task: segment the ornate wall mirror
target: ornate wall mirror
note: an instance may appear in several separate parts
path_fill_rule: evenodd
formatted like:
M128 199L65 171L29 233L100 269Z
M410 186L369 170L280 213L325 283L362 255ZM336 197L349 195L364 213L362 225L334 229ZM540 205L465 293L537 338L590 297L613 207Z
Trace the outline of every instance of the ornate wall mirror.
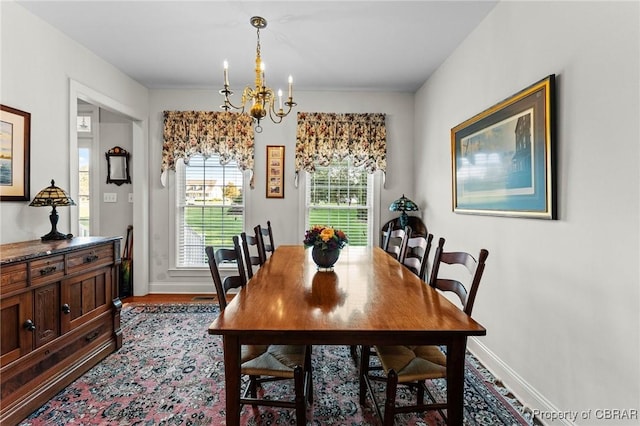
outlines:
M105 155L107 160L107 183L112 183L117 185L121 185L124 183L131 183L131 180L129 170L129 153L124 149L118 146L116 146L108 151Z

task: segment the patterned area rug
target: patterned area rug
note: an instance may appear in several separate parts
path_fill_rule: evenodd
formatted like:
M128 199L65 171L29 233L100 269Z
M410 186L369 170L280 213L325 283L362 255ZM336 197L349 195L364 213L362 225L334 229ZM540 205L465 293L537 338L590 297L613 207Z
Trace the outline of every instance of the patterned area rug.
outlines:
M207 327L218 314L218 307L208 303L174 305L126 305L122 312L124 339L123 347L96 366L27 418L21 425L220 425L225 424L224 367L221 337L207 335ZM308 410L307 416L312 425L378 425L379 421L369 400L364 408L358 404L358 373L346 346L314 346L313 351L314 403ZM532 415L496 381L472 355L468 353L465 378L465 425L532 425ZM242 412L242 425L271 425L296 424L293 411L276 408L244 406ZM445 425L438 411L421 415L400 415L396 417L396 425ZM282 381L262 389L267 395L292 394L291 388ZM446 384L441 380L432 382L431 391L437 398L445 396ZM409 394L403 393L398 398L407 398Z

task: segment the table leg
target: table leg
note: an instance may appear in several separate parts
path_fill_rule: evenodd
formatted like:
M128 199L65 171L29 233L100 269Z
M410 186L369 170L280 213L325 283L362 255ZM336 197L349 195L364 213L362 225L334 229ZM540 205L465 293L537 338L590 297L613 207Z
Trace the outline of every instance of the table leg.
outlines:
M464 373L465 365L466 337L460 339L456 339L449 344L447 348L447 421L448 425L462 425L464 414Z
M227 426L239 426L240 422L240 396L241 388L240 371L241 349L238 337L234 336L225 335L223 339L225 371L225 384L226 406L226 422Z

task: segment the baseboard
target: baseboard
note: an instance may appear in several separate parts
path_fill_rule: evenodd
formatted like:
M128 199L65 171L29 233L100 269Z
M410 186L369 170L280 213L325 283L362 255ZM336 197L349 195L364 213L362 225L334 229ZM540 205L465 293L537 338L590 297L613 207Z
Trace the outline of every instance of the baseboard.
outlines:
M184 282L172 282L150 283L148 294L211 294L215 294L215 288L212 281L207 282L192 282L188 283Z
M561 411L521 377L494 353L490 350L476 338L471 337L468 341L468 349L492 374L497 379L501 381L507 389L509 389L524 406L533 413L558 413ZM557 420L551 422L537 415L536 420L538 424L547 425L557 425L574 426L577 424L567 419Z

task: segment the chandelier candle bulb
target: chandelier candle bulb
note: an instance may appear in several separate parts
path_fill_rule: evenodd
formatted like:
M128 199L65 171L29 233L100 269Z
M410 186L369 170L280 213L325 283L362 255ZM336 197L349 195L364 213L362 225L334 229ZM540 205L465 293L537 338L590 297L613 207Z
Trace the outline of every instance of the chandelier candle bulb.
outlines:
M281 114L283 110L282 98L282 95L283 93L281 89L279 89L278 92L279 104L279 108Z
M291 75L289 75L288 80L288 95L290 102L292 98L292 86L293 80Z
M223 63L224 73L224 84L225 86L229 86L228 75L228 62L226 59Z

